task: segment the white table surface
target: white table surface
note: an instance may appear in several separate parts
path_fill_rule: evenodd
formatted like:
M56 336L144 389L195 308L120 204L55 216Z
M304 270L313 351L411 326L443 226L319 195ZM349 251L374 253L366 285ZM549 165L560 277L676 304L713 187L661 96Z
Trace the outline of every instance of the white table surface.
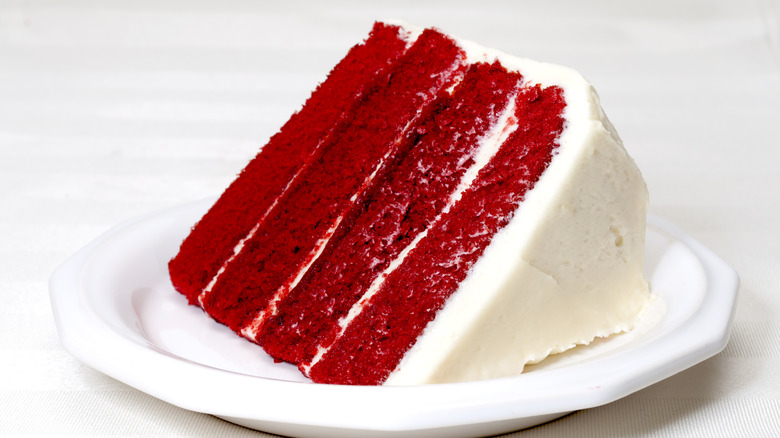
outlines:
M517 436L700 436L780 436L780 0L708 1L704 0L505 2L485 0L465 2L397 1L371 5L361 2L194 2L0 1L0 332L0 436L27 437L91 436L224 437L270 436L167 404L101 374L75 360L59 345L49 302L47 282L52 271L70 255L116 223L138 215L219 193L351 46L364 37L374 19L399 18L416 24L437 26L449 32L517 55L569 65L581 71L598 88L604 107L645 175L651 193L650 212L673 222L721 256L738 271L742 280L734 329L729 346L718 356L617 402L582 411Z

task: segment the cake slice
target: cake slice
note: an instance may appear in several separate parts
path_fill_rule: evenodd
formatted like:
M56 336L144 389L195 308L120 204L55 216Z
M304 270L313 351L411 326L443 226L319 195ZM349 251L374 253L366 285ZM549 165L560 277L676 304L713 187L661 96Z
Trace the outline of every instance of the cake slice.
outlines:
M594 89L578 73L566 68L513 57L431 30L390 23L377 23L366 41L354 47L304 105L252 161L193 230L169 266L174 287L218 321L260 346L275 359L295 364L317 383L408 385L485 379L519 374L525 365L578 345L633 328L649 300L648 286L642 276L647 192L640 173L603 112Z

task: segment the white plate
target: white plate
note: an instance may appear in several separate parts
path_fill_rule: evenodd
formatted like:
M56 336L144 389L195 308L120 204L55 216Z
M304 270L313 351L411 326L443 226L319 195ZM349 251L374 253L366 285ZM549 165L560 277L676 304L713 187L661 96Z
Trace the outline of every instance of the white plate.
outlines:
M167 264L191 226L214 201L203 200L119 224L73 256L56 271L50 281L51 298L60 338L66 349L85 364L151 395L182 408L218 416L241 425L282 435L331 437L400 435L457 437L498 434L540 424L570 412L609 403L681 371L721 351L727 342L734 311L738 280L736 272L700 244L660 218L649 217L645 269L657 299L636 331L552 357L517 377L475 382L407 387L364 387L311 384L291 365L274 363L261 349L214 322L172 289L167 274Z

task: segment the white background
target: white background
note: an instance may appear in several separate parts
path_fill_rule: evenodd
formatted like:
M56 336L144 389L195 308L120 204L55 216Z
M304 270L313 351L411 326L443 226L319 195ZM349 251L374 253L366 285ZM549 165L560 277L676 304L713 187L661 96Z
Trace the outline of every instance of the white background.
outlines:
M49 304L47 281L53 270L71 254L117 222L158 209L218 194L350 47L364 37L374 19L395 18L445 31L516 55L559 63L578 69L597 87L607 112L645 176L651 193L650 212L673 222L732 264L743 279L731 342L721 355L617 402L581 412L525 432L521 436L780 436L780 0L710 1L703 0L506 2L485 0L428 2L399 0L370 6L364 2L173 2L169 1L71 2L0 0L0 414L0 436L73 436L248 437L262 434L168 405L90 369L72 358L59 344Z

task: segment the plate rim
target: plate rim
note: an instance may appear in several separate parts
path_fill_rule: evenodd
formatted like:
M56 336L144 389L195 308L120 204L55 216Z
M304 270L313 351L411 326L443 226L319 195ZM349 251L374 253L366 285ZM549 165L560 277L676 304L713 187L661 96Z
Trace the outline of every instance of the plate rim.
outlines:
M652 356L651 351L663 351L668 334L641 344L649 361L639 370L598 373L598 367L603 361L637 353L630 348L608 357L589 360L583 367L592 373L587 384L568 382L569 386L557 383L543 393L528 391L547 382L560 382L563 373L552 370L529 374L485 381L402 387L388 387L328 385L285 381L237 373L174 357L123 336L105 323L85 299L84 283L90 259L115 236L132 229L135 225L179 214L190 209L208 207L214 199L208 198L149 213L117 224L78 251L56 269L49 280L50 298L59 337L65 349L82 362L103 373L157 398L185 409L235 420L325 428L383 432L397 432L441 429L469 425L484 424L565 413L607 404L673 375L720 352L727 344L734 317L739 281L736 271L702 244L665 219L648 214L648 226L659 229L690 250L703 267L706 278L705 298L696 312L675 330L677 336L686 340L685 347L679 344L674 352L664 351L664 361ZM306 403L330 399L347 400L371 400L375 413L355 417L349 422L320 413L303 410L314 415L302 417L297 409L286 409ZM242 405L212 394L232 388L274 394L273 403L262 399L252 406ZM697 321L718 320L720 326L709 325L706 338L696 331ZM384 410L405 405L404 400L417 400L414 410L395 410L388 416ZM108 358L95 353L109 347L115 354ZM469 403L462 400L462 394L471 394ZM167 376L162 385L159 377L148 376ZM132 363L131 370L122 364Z

